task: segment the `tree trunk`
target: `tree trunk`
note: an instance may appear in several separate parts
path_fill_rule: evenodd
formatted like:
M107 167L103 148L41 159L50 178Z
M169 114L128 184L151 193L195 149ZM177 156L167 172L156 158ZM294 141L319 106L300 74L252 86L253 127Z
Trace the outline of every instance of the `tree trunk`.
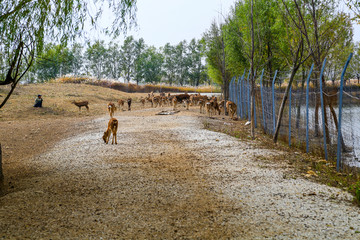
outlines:
M250 97L251 105L251 135L252 139L255 139L255 108L254 104L255 96L255 85L254 66L254 50L255 52L254 45L254 32L253 13L253 0L251 0L251 57L250 55L251 61L251 67L250 65L251 72L250 76L251 90L251 99Z
M284 94L279 111L278 119L277 120L275 132L273 138L274 143L276 143L277 142L280 129L282 118L285 107L286 102L289 94L292 83L296 73L297 69L293 68L289 81L289 83Z
M301 112L301 104L303 103L303 99L304 93L303 95L305 84L306 79L305 75L305 71L303 67L302 70L302 75L301 88L300 99L297 103L297 107L296 122L296 129L299 129L300 124Z
M12 94L15 89L17 84L19 80L15 80L17 81L15 83L11 85L11 89L8 94L0 105L0 109L4 106Z
M2 166L2 154L1 143L0 145L0 196L2 195L4 186L4 178Z
M273 141L276 143L278 139L278 136L281 124L283 114L285 107L286 102L296 73L298 70L301 64L302 52L302 46L303 42L301 41L299 44L296 54L294 56L294 62L288 85L287 85L281 105L279 111L278 119L277 120L275 132L273 137ZM301 54L300 56L298 55Z
M226 67L225 50L225 46L224 39L223 35L221 39L222 47L222 74L224 89L224 97L225 103L229 98L229 84L226 72ZM225 107L224 110L225 115L228 115L227 109Z

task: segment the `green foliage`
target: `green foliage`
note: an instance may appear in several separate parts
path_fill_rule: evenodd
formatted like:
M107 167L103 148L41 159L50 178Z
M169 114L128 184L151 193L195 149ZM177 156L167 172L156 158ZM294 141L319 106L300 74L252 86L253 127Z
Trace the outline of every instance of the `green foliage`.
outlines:
M78 43L66 48L64 45L47 44L42 53L37 56L37 61L29 74L25 78L27 82L41 82L67 75L77 76L81 75L94 76L98 79L107 78L118 80L131 81L136 81L137 84L147 82L155 83L162 82L173 83L181 85L188 84L197 86L202 83L207 79L203 62L203 50L202 43L194 39L188 44L184 41L174 46L167 44L158 50L154 47L148 47L143 39L136 40L132 36L128 36L125 40L122 46L114 42L107 44L103 41L96 41L93 43L88 43L85 49Z
M50 39L55 42L60 42L65 46L69 40L74 40L82 35L85 22L89 20L93 26L99 28L96 23L98 18L101 17L106 2L109 9L113 11L115 17L111 28L104 28L105 32L116 36L126 31L129 26L135 25L136 0L105 1L89 0L68 0L64 1L60 0L39 0L35 1L29 0L2 0L0 3L0 55L2 58L0 62L0 85L10 85L11 89L0 105L1 109L10 97L19 81L24 77L34 63L35 54L41 55L45 43L45 39ZM93 5L97 6L94 15L89 14L95 9L88 9Z
M78 75L80 70L82 66L82 47L78 44L74 44L71 49L62 45L47 44L45 47L43 52L38 56L36 61L32 69L32 73L36 74L38 82L42 82L68 74L74 75Z
M105 75L110 78L118 80L120 79L122 70L121 63L122 58L120 50L120 46L116 43L110 42L109 46L106 50L106 56L107 56L104 63L105 65Z
M358 186L355 191L355 196L357 201L360 203L360 187Z
M146 45L144 39L142 38L138 39L140 40L135 40L134 43L135 47L134 48L134 77L138 85L141 79L141 75L139 70L138 67L141 60L141 56L145 49L146 49Z
M142 80L146 83L159 83L162 77L162 70L163 58L162 54L157 51L155 47L149 47L141 54L137 63L137 67L139 74L138 74L141 79Z
M97 77L97 79L101 79L104 76L105 72L105 67L107 52L104 42L105 41L97 41L93 44L88 44L88 48L86 50L85 55L88 62L87 69L87 73L89 74Z
M194 39L192 39L189 44L188 47L188 53L189 63L188 61L189 66L188 71L189 81L190 85L195 86L199 86L199 84L204 82L205 80L204 76L205 66L203 66L202 61L202 48L201 41L197 41Z
M167 43L162 49L162 51L164 59L163 67L164 71L164 77L166 82L171 86L176 80L176 56L175 47Z
M204 33L203 40L205 44L205 51L207 67L208 74L211 80L216 83L220 85L226 85L226 81L229 77L231 73L230 72L226 62L227 58L225 51L226 44L224 40L224 36L223 25L218 26L214 21L209 30Z
M135 24L136 1L132 0L109 1L75 0L64 1L62 0L56 0L52 1L44 0L33 1L29 0L2 0L0 10L0 39L3 45L11 46L20 36L24 41L35 40L37 49L42 49L44 43L44 39L47 38L64 42L68 40L73 39L81 35L85 22L89 20L94 27L97 21L102 15L103 10L106 6L114 13L115 18L111 29L107 29L109 33L117 35ZM89 7L97 5L96 11L89 11ZM90 12L94 12L93 16Z
M121 60L122 76L129 84L130 79L134 76L135 57L134 53L135 49L135 45L133 36L128 36L125 40L123 45L121 47Z

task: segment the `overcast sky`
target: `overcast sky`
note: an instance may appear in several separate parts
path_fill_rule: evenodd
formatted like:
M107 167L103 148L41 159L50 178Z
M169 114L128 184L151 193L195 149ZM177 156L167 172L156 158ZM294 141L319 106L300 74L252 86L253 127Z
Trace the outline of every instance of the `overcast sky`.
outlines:
M209 28L214 19L219 20L224 19L220 14L226 15L230 12L230 6L234 6L236 0L137 0L137 21L138 27L137 31L131 31L126 35L132 35L136 39L143 38L146 44L158 47L164 46L168 42L173 45L178 44L180 41L185 40L189 41L194 38L199 39L201 38L203 33ZM109 39L104 38L104 35L99 32L93 30L90 34L92 40L103 39L109 42ZM106 25L110 25L111 17L107 16L102 20ZM122 42L124 38L120 36L118 41Z
M146 44L158 47L163 46L168 42L173 45L178 44L180 41L185 40L189 41L193 38L200 39L202 35L210 26L213 20L220 21L229 13L230 7L234 6L236 0L137 0L137 15L138 31L129 31L128 35L132 35L136 39L143 38ZM354 25L354 41L360 41L360 25ZM91 38L98 39L103 39L99 33L94 33ZM119 40L122 44L123 39L120 35Z
M185 40L189 41L193 38L199 39L206 30L209 29L211 22L215 19L223 18L221 14L226 15L234 4L235 0L151 0L138 0L137 3L138 8L137 19L138 19L139 31L132 34L136 39L142 37L147 44L156 46L157 47L163 46L168 42L174 45L185 39Z

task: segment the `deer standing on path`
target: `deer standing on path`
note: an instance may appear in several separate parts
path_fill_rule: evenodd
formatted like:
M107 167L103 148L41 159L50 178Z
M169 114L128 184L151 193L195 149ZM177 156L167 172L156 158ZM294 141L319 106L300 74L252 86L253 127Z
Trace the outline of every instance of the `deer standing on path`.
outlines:
M116 137L118 126L118 120L114 118L111 118L108 123L108 127L106 131L104 132L103 139L106 144L108 144L111 134L113 135L112 138L112 144L114 144L114 140L115 140L115 144L117 144L117 137Z

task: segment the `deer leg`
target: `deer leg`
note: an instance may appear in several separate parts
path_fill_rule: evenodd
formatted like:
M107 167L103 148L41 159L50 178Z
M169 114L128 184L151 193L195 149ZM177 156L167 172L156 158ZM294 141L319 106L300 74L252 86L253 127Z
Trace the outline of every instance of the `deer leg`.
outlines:
M85 106L87 109L87 111L89 111L89 107L87 105Z
M106 143L107 145L110 139L111 132L109 132L109 134L108 134Z

